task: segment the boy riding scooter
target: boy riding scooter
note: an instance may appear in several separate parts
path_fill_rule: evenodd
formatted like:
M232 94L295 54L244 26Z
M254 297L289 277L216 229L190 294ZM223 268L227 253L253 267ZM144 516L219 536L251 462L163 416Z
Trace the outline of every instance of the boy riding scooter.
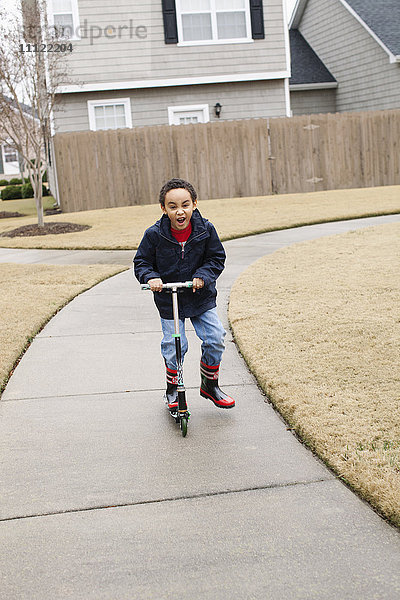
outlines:
M134 273L141 284L148 284L154 293L154 300L160 314L163 334L161 345L161 352L165 362L167 387L165 397L169 410L176 410L178 405L177 376L177 367L174 336L174 324L171 300L167 294L161 294L164 283L192 280L192 288L183 290L180 295L179 310L179 321L181 337L182 360L188 348L188 344L184 327L186 318L190 318L198 337L202 340L200 368L201 379L200 394L209 399L219 408L232 408L236 402L219 388L219 372L222 355L225 348L224 343L225 331L216 312L216 280L224 268L225 252L214 227L210 222L202 217L197 208L197 194L190 183L181 179L171 179L161 189L159 199L163 215L158 221L145 232L134 259Z

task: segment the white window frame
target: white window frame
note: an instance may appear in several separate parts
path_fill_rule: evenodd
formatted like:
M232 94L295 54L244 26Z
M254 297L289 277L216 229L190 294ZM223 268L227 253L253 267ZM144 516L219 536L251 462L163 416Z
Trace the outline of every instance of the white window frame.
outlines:
M206 123L210 121L209 114L209 104L203 104L201 105L192 105L176 106L172 106L168 107L168 115L169 125L174 125L174 117L177 113L182 112L199 111L203 111L204 119L202 122Z
M80 31L80 22L78 4L78 0L71 0L72 13L73 25L73 36L67 39L73 41L80 40L81 38L79 31ZM48 19L50 27L56 27L54 20L53 0L49 0L48 7Z
M19 153L15 150L17 154L17 161L6 162L6 153L5 146L9 146L11 144L4 142L0 144L0 149L2 156L3 170L2 174L7 175L16 175L20 173L19 164Z
M126 128L132 128L132 122L131 107L130 98L112 98L108 99L91 100L87 101L89 121L89 126L91 131L97 131L96 126L95 111L95 107L102 106L120 104L124 105L125 112Z
M181 9L181 0L176 0L176 11L178 35L178 46L193 46L204 45L244 43L253 43L252 34L250 8L250 4L249 0L245 0L245 14L247 37L245 38L221 39L217 39L217 13L215 0L210 0L211 6L211 15L213 39L207 40L203 40L183 41L183 37L182 14L203 14L205 10L193 11L190 13L184 13ZM220 12L243 12L243 9L227 9L224 11L217 11Z

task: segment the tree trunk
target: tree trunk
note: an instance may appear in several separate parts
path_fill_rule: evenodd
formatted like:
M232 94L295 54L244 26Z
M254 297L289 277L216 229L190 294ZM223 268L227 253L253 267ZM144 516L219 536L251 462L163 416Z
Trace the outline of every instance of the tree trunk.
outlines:
M42 192L42 187L43 186L39 185L37 191L35 194L35 200L39 227L44 227L44 215L43 211Z
M34 193L34 197L36 206L38 222L38 227L44 227L44 215L43 211L42 190L42 174L39 168L34 175L31 180Z
M18 159L20 176L21 178L22 183L23 185L25 181L24 178L24 161L18 152Z

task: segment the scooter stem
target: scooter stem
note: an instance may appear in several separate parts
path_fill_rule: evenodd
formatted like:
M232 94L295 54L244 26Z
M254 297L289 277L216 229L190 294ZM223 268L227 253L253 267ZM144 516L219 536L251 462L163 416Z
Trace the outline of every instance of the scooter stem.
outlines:
M173 313L175 334L177 335L180 333L179 330L179 315L178 304L177 291L177 287L173 287L172 290Z

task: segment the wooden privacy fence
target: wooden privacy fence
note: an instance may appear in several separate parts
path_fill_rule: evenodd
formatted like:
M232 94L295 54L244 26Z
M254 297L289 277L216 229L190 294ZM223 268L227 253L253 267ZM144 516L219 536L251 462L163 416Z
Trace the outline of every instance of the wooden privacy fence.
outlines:
M310 115L289 118L257 119L174 126L156 126L104 131L63 133L54 135L54 147L61 209L66 212L158 202L158 193L163 183L174 176L192 181L202 199L239 197L400 184L400 110L371 112Z

